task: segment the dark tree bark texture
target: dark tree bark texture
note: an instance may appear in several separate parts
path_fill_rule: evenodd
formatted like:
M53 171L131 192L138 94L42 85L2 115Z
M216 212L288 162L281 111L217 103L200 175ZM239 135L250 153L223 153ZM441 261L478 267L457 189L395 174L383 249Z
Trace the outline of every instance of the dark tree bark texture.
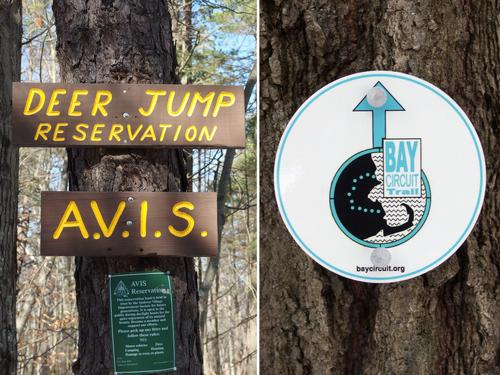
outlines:
M162 1L91 0L87 1L72 0L68 1L55 1L53 8L55 15L58 39L57 48L63 82L76 83L80 82L175 83L175 48L172 41L171 21L167 11L167 4ZM107 284L108 273L153 270L169 271L173 277L176 306L177 374L202 374L202 358L199 336L198 303L196 275L192 258L152 257L78 257L76 261L76 272L77 304L79 315L79 349L78 358L73 368L75 374L84 375L112 374L112 361ZM70 189L84 191L185 191L187 187L185 166L180 150L162 149L135 150L131 149L80 149L68 149Z
M499 2L495 0L465 1L350 0L344 1L309 0L261 1L261 208L261 374L500 374L500 238L499 145L500 91ZM327 271L306 256L293 241L279 215L273 192L273 165L279 140L291 116L309 96L329 82L352 73L375 69L400 71L418 76L440 87L458 102L470 118L480 136L487 162L487 191L483 210L472 234L456 255L432 272L407 282L381 285L372 285L348 280Z
M0 0L0 299L0 373L8 375L12 375L16 373L17 356L15 319L16 315L16 254L17 220L18 168L18 150L11 143L10 119L11 115L11 99L12 81L20 81L21 59L21 1L12 1Z

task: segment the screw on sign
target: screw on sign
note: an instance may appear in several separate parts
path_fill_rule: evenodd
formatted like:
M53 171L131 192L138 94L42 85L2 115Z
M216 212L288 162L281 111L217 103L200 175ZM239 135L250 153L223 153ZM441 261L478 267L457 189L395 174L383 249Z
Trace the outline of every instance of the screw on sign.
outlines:
M453 100L438 88L418 78L401 73L378 71L354 74L333 82L312 95L293 116L284 132L278 149L275 166L275 191L279 209L286 226L300 247L312 258L327 269L354 280L381 283L405 280L422 274L436 267L453 254L466 239L479 215L485 193L485 164L481 145L473 126L465 114Z

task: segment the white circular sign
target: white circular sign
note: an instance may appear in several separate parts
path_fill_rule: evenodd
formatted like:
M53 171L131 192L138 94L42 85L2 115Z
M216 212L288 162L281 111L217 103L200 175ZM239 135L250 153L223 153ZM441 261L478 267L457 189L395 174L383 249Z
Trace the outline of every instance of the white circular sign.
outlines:
M359 281L385 283L410 279L433 269L450 257L466 239L478 218L485 192L485 161L479 138L467 116L451 98L432 84L412 76L395 72L376 71L354 74L331 83L314 94L300 107L287 126L280 142L275 163L275 192L281 216L294 239L307 254L324 267L340 275Z

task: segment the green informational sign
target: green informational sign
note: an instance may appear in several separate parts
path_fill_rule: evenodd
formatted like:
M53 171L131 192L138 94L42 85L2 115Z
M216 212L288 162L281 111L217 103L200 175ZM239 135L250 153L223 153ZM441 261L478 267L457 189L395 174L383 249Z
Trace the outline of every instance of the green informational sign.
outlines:
M115 374L136 374L155 373L176 370L175 361L175 332L173 294L170 275L162 272L146 272L142 273L130 273L109 275L110 311L114 370Z

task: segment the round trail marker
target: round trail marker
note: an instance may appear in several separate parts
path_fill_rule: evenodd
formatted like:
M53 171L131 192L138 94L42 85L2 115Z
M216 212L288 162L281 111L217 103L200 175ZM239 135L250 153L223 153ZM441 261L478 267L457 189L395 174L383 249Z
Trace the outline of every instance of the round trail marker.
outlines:
M472 230L480 212L484 197L486 173L482 147L473 126L461 108L445 93L430 83L409 75L386 71L376 71L355 74L335 81L316 92L299 108L284 131L277 153L275 167L275 192L281 216L296 242L315 261L335 273L355 280L377 283L395 282L412 278L431 270L446 260L460 247Z

